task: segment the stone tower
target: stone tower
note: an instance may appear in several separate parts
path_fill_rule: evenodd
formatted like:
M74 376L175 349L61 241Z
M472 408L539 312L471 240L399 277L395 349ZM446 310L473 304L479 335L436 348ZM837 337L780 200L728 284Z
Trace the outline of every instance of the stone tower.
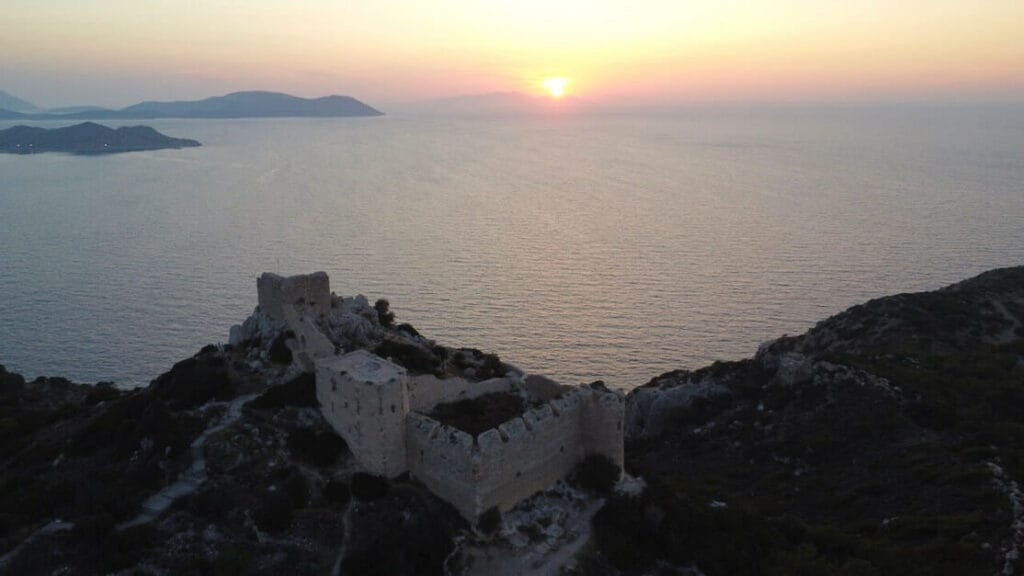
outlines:
M319 359L316 363L316 390L322 413L338 434L344 438L353 454L371 473L391 477L399 475L407 470L406 453L406 417L409 412L408 379L406 369L364 350L343 355Z

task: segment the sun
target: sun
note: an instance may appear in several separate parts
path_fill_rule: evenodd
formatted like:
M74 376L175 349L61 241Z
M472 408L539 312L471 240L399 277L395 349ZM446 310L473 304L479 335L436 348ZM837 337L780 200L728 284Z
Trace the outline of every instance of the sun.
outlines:
M543 80L543 85L547 90L552 98L558 99L564 96L566 91L566 87L569 83L569 79L564 77L551 77Z

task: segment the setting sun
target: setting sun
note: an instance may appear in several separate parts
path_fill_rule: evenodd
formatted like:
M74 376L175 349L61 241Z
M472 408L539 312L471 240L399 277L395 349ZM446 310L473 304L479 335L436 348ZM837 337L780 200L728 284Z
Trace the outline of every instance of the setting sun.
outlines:
M569 79L564 77L552 77L544 80L543 84L553 98L561 98L565 93L566 87L569 83Z

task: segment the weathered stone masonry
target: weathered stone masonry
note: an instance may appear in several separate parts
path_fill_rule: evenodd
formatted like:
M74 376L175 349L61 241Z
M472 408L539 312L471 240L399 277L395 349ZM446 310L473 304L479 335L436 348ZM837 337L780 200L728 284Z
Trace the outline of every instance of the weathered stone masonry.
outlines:
M319 359L316 364L317 395L324 417L346 441L355 457L372 473L390 477L396 476L408 470L406 454L405 421L409 412L408 381L405 369L363 350L359 350L349 354Z
M261 310L296 333L293 350L306 368L315 370L317 395L324 417L347 442L355 458L371 473L392 477L409 472L439 496L453 504L463 516L472 519L494 506L504 511L567 475L588 452L606 455L621 466L623 462L624 396L619 392L583 387L570 388L553 398L475 437L427 416L435 405L499 391L529 395L534 387L520 375L471 383L462 378L440 379L432 375L410 376L404 368L362 349L340 356L331 342L317 327L317 321L330 312L331 298L327 274L321 273L285 278L267 273L257 283Z
M466 517L474 518L492 507L505 510L567 475L587 453L605 454L621 466L623 457L621 429L623 406L621 395L587 388L574 388L562 396L479 434L475 439L466 433L421 414L412 413L407 420L407 454L410 472L436 493L450 502ZM589 429L597 423L606 423L619 430L618 442L612 436L592 435Z

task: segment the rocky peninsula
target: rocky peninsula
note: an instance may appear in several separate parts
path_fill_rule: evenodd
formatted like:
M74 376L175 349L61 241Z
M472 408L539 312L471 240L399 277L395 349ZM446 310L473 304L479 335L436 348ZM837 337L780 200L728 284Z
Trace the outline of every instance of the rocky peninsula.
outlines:
M293 352L296 334L272 325L259 310L233 331L229 345L209 345L142 388L125 392L108 383L82 386L57 377L25 380L0 368L0 573L25 574L708 574L1015 574L1024 569L1024 495L1018 483L1024 476L1024 267L995 270L940 290L875 299L823 321L805 334L768 341L749 359L662 374L627 395L625 412L625 475L585 460L566 479L504 513L486 514L473 524L411 476L387 480L366 473L318 409L315 379ZM386 300L331 296L330 332L339 348L370 351L416 374L455 375L475 383L516 370L494 354L442 346L396 320ZM504 409L482 401L461 410ZM475 422L479 418L457 411L452 417Z
M149 150L176 149L201 146L199 141L169 137L148 126L122 127L115 129L92 122L85 122L71 126L50 129L20 125L0 131L0 153L31 154L47 152L63 152L80 155L97 155Z

